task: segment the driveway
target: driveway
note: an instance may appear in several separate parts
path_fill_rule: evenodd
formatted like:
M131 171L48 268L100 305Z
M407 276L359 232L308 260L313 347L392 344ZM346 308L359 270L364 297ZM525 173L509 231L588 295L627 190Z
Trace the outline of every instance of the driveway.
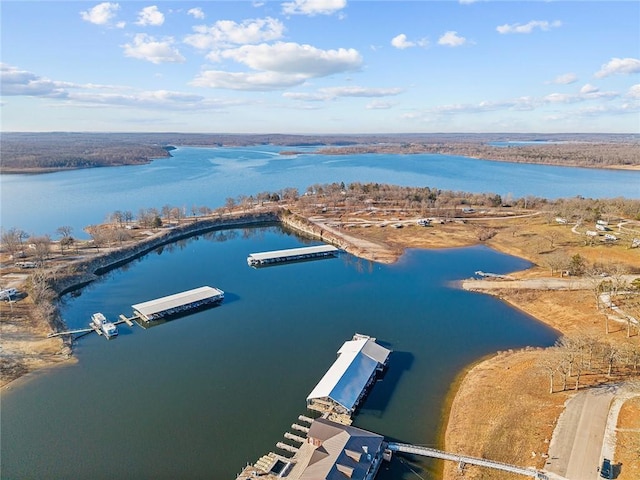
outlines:
M564 412L560 416L549 447L549 458L546 463L545 470L558 474L569 480L599 480L598 468L601 463L604 436L611 403L615 395L615 388L595 388L578 393L567 402Z

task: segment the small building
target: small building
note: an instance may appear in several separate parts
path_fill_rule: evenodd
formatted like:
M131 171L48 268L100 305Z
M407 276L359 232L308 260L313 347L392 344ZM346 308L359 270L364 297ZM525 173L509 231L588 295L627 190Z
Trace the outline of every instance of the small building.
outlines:
M344 480L345 478L355 480L373 480L380 466L384 449L384 437L374 433L351 426L342 425L323 418L318 418L311 424L307 437L306 442L302 444L293 459L295 463L288 477L298 480Z
M132 305L134 313L142 320L148 322L158 320L173 315L181 314L202 307L215 304L221 302L224 298L224 292L220 289L208 286L204 286L195 289L163 297L153 300Z
M369 387L375 380L377 375L385 368L391 351L376 343L374 338L364 335L356 334L351 341L345 342L338 352L338 357L307 398L307 407L312 408L316 403L341 414L352 415L366 394Z

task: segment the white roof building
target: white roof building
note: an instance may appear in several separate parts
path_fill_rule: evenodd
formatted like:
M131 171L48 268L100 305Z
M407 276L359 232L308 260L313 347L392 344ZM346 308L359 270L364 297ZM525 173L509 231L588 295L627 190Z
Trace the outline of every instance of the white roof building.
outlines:
M307 398L307 405L312 405L316 401L333 404L342 413L352 414L364 395L369 384L375 379L376 373L384 368L391 351L377 344L374 338L360 335L356 335L353 340L345 342L338 352L338 357Z
M141 318L146 321L155 320L170 315L190 310L199 306L222 300L224 297L224 292L220 289L208 286L204 286L195 289L132 305L134 312Z

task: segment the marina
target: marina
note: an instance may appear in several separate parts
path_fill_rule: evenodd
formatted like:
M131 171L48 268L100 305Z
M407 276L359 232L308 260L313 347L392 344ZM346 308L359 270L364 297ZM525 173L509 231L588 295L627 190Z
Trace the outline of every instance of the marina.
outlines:
M268 480L284 478L292 480L328 480L338 478L347 478L357 480L374 480L383 461L390 462L395 452L403 453L457 462L459 471L463 474L466 465L475 465L542 480L550 480L547 472L477 457L473 457L422 446L389 441L382 435L350 425L357 405L367 394L378 377L385 369L391 352L377 343L375 338L356 333L350 341L345 342L338 352L337 359L307 398L307 409L322 413L316 419L301 414L297 420L307 423L309 428L295 423L290 426L305 436L286 432L283 437L294 444L278 441L275 445L283 454L271 452L261 457L252 465L247 465L235 480L248 480L258 477ZM564 480L559 476L555 475L556 480Z
M163 297L133 305L133 316L127 317L121 314L118 320L112 322L108 320L103 313L99 312L92 314L89 328L76 329L51 333L48 338L65 335L85 334L93 331L107 339L118 336L117 325L124 323L131 327L134 321L143 328L162 320L178 315L184 315L196 310L219 304L224 298L224 292L220 289L208 286L198 288Z
M297 420L308 423L308 427L294 423L291 428L298 431L301 435L285 432L283 437L296 445L280 441L275 445L283 454L271 452L262 456L254 465L247 465L235 480L248 480L258 476L267 480L272 480L285 477L292 480L317 480L344 477L363 480L374 480L386 451L386 444L383 436L351 425L357 406L366 396L377 378L386 367L391 351L379 345L373 337L356 333L351 340L345 342L338 352L338 357L307 398L307 409L321 415L316 418L300 415Z
M331 257L335 256L340 250L333 245L318 245L320 246L305 247L249 254L247 261L248 265L254 267L290 262Z
M92 332L82 338L76 353L80 360L8 391L3 401L3 429L11 441L3 442L3 468L8 478L156 478L235 478L244 467L270 452L288 459L294 454L276 448L278 440L298 448L300 444L282 436L286 432L306 437L290 425L312 426L298 416L316 419L322 412L306 410L306 398L336 359L337 350L358 331L376 337L385 347L393 349L388 368L358 408L352 425L405 443L437 445L434 433L438 427L439 399L458 370L488 350L517 348L521 336L534 345L555 341L555 336L537 324L529 324L493 299L469 295L446 287L453 278L463 278L478 270L501 273L517 270L520 261L483 249L440 252L409 252L405 269L382 266L367 273L349 261L304 262L258 271L246 267L247 252L269 251L301 246L299 241L274 227L248 239L241 230L221 243L202 237L185 242L186 247L150 255L126 269L115 270L78 296L67 296L61 315L70 329L87 328L92 312L102 312L110 321L118 321L120 313L132 318L131 305L207 284L226 291L220 308L202 309L178 320L148 322L159 326L143 332L119 323L120 336L109 342ZM404 465L401 452L390 464L382 463L375 480L408 480L415 477ZM443 333L462 325L479 341L463 348ZM83 440L90 431L110 444L113 454L107 458ZM457 308L468 303L476 314L470 322ZM425 279L425 269L450 275ZM42 399L57 411L53 419ZM83 462L61 462L82 455ZM274 395L275 378L284 378ZM495 326L484 318L502 318ZM112 462L113 455L131 462ZM431 462L421 459L419 471ZM106 361L110 367L108 375L102 373ZM443 367L434 372L434 361ZM279 288L263 288L267 282ZM132 324L144 323L135 317ZM223 444L231 448L211 448Z

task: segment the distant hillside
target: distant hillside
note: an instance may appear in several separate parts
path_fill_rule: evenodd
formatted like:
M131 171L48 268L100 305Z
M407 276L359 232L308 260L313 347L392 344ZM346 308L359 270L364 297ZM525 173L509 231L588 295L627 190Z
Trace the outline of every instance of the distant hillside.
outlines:
M640 166L640 136L628 134L556 134L550 135L530 134L403 134L347 135L227 134L145 133L82 133L72 132L26 133L10 132L0 134L1 173L34 173L83 168L143 164L155 158L167 157L175 146L244 146L272 144L291 147L291 151L282 153L295 153L295 147L311 146L318 147L318 151L325 154L380 153L438 153L507 161L600 167L627 167ZM536 145L520 145L516 143L507 148L488 145L490 142L536 142Z

